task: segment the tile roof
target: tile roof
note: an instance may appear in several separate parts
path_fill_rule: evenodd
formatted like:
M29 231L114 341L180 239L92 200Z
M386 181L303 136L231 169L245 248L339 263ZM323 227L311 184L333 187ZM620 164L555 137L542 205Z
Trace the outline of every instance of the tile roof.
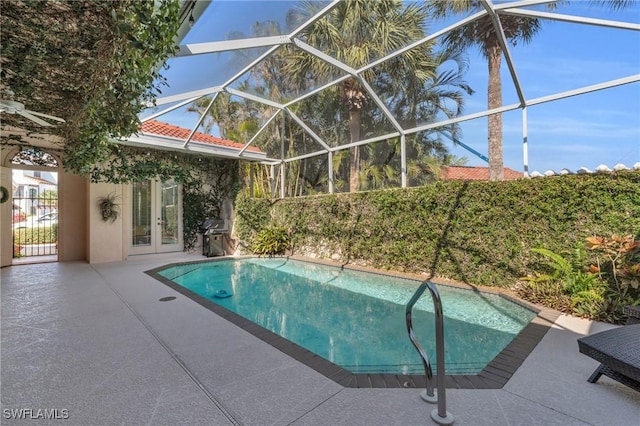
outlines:
M489 181L489 167L465 166L443 166L441 169L440 179L447 180L476 180ZM504 180L513 180L523 178L523 173L514 170L506 167L504 169Z
M166 123L155 120L150 120L142 123L141 128L142 132L147 135L151 134L156 135L175 138L182 140L186 140L191 132L191 130ZM239 150L245 146L240 143L224 139L208 134L197 132L193 136L192 141L208 144L235 148ZM257 152L262 152L259 148L250 145L246 150Z

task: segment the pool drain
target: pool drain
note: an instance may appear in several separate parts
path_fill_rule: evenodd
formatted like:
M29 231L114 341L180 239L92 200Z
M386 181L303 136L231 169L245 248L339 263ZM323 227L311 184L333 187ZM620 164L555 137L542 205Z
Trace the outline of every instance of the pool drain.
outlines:
M163 297L158 300L161 302L165 302L174 300L177 298L174 296L169 296L167 297Z
M213 296L216 298L221 298L219 299L231 297L233 294L230 292L225 291L227 290L219 290L215 292Z

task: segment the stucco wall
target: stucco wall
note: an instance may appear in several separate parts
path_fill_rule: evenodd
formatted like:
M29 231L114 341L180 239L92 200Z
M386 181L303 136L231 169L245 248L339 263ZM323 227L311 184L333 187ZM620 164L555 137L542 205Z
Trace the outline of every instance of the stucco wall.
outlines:
M80 176L63 172L58 174L59 207L58 230L58 261L75 261L87 259L87 198L88 182Z
M0 266L4 266L11 265L13 256L12 237L12 216L11 202L10 198L7 202L0 204ZM11 178L12 171L10 168L0 167L0 185L4 186L11 193Z
M115 194L117 203L121 206L121 213L122 213L127 206L123 205L123 185L103 183L89 184L89 193L86 207L88 214L88 258L89 263L100 263L126 260L126 254L124 248L123 227L125 215L122 214L113 222L109 221L105 222L102 218L100 210L98 206L99 199L110 194Z

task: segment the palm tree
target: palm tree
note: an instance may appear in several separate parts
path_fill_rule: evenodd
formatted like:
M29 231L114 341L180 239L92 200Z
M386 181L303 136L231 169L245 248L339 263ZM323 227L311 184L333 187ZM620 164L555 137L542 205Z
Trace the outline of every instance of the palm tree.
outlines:
M461 114L464 106L464 93L471 95L473 91L463 78L468 68L468 61L459 49L448 48L433 55L433 63L436 67L437 75L424 82L413 79L411 75L396 75L404 84L404 91L390 86L390 79L382 78L372 84L375 90L385 102L402 127L411 128L419 124L435 122L442 114L447 118L453 118ZM406 145L408 161L407 165L408 177L412 184L421 184L433 178L440 165L462 161L449 154L438 132L423 132L409 136ZM383 187L387 183L397 184L401 182L400 167L400 148L399 139L368 145L363 152L362 167L360 174L360 187L368 189ZM365 123L365 130L381 125L379 117L367 117ZM454 124L449 130L454 134L458 134L459 128Z
M485 16L450 32L444 38L445 44L466 48L475 45L479 47L482 54L487 59L489 75L488 88L488 109L494 109L502 106L502 89L500 73L500 68L503 51L499 43L495 28L489 16ZM498 113L488 116L488 136L489 174L490 180L503 180L502 115ZM529 43L542 26L539 19L502 15L500 20L505 36L514 46L519 43ZM474 12L484 9L479 0L431 0L431 7L435 17L445 17L453 14ZM591 4L607 5L613 9L623 8L631 4L633 0L592 0ZM560 2L548 3L547 8L555 8Z
M327 15L306 28L299 38L353 68L358 69L387 54L403 47L409 42L424 37L425 33L423 27L428 11L424 4L413 4L405 5L401 0L348 0L338 5ZM369 82L375 81L380 74L388 74L397 85L404 82L392 77L398 75L413 75L416 80L424 82L433 77L435 70L431 59L431 45L426 45L400 56L364 73L364 78ZM313 56L300 51L295 51L283 70L288 75L301 81L324 81L336 76L336 71L333 66ZM342 82L340 87L343 101L349 112L349 135L352 143L360 140L362 112L368 98L367 92L358 80L352 77ZM360 154L359 147L355 146L350 149L349 183L350 192L357 191L359 184ZM295 11L299 20L313 15L321 5L316 2L305 2L303 6Z

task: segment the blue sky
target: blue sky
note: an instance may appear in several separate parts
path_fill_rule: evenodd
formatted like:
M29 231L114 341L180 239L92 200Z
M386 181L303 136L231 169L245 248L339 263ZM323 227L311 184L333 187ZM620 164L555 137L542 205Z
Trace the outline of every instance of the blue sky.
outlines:
M618 162L630 166L640 161L640 83L636 83L530 107L527 111L529 171L559 170L566 168L574 171L583 166L592 169L602 163L612 167ZM640 74L640 31L614 29L588 25L544 20L541 30L529 45L509 46L526 99L532 99L628 76ZM230 1L214 0L184 41L191 43L226 39L231 32L239 32L250 35L252 23L269 19L283 22L285 13L296 2L284 1ZM169 79L170 87L164 88L162 96L224 83L241 65L231 65L232 52L170 61L170 69L162 73ZM523 171L522 114L520 109L504 113L504 166ZM470 66L466 78L476 93L466 98L465 115L486 109L487 64L475 48L468 52ZM626 10L615 12L578 0L573 0L555 11L565 14L640 23L640 1L636 1ZM487 155L487 118L462 123L462 142ZM502 61L503 104L517 103L517 97L506 63ZM176 112L157 119L191 128L197 120L197 115ZM484 161L460 147L450 144L451 153L469 158L468 165L487 165ZM429 33L442 28L447 22L428 23Z

